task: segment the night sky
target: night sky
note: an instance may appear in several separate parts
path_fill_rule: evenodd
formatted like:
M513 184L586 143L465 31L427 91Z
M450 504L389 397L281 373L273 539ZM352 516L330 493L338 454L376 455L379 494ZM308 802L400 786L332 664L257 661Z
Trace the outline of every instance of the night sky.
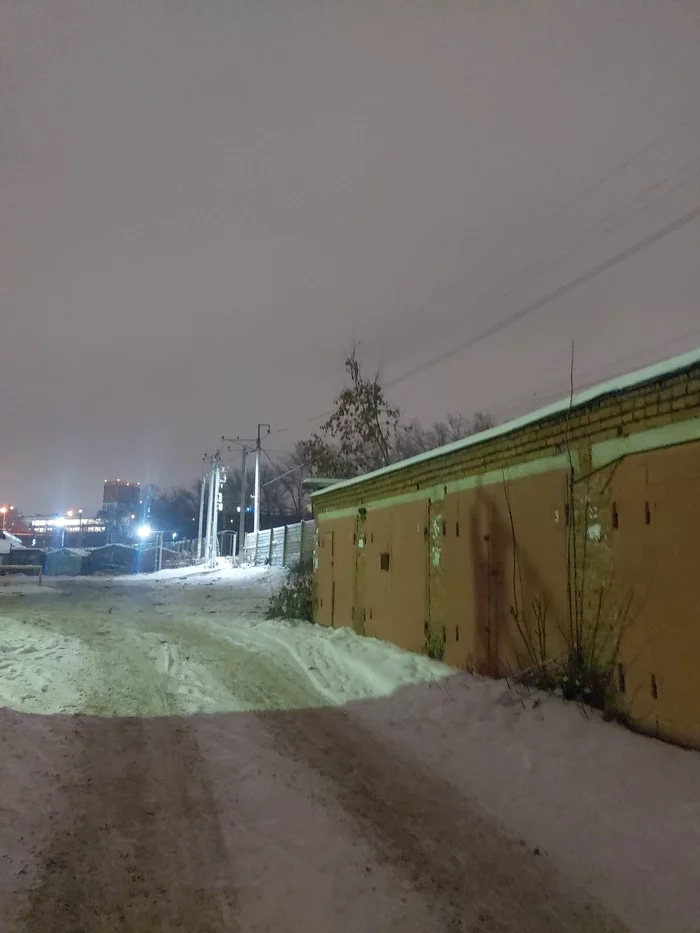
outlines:
M0 502L13 502L26 512L98 507L105 476L169 485L197 477L202 455L224 434L250 435L259 420L272 423L271 457L305 434L342 384L343 359L355 336L368 367L381 366L393 394L408 416L424 420L486 408L500 421L567 392L570 345L574 338L577 380L581 385L700 344L700 219L696 219L559 299L416 376L412 371L700 206L700 3L689 0L43 0L0 0Z

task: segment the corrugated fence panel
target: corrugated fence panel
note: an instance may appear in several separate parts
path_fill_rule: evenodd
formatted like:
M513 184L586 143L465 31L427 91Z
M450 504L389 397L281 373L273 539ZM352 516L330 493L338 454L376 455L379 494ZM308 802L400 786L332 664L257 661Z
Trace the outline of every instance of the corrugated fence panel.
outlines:
M257 552L255 560L256 564L266 564L268 560L272 535L272 529L259 532L257 546Z
M272 540L272 544L270 552L270 562L272 566L278 567L282 567L284 563L285 551L285 526L281 526L273 529Z
M247 563L252 563L260 565L264 565L269 558L270 546L272 531L268 529L264 531L260 531L257 536L253 533L246 534L245 543L245 559Z
M313 520L286 526L281 526L263 531L257 536L253 533L246 533L244 547L244 562L251 564L264 565L269 563L273 566L292 566L302 559L310 561L313 555L315 526Z
M298 562L300 553L301 543L301 524L289 525L287 531L287 542L285 558L285 566L292 566Z
M314 551L314 545L315 525L313 521L302 522L302 541L301 556L302 560L310 562L312 560Z

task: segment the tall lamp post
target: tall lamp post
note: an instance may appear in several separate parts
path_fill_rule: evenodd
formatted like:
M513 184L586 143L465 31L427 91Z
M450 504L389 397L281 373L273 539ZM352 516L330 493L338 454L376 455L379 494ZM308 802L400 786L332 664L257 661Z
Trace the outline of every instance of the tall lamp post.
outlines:
M3 505L0 509L0 513L2 516L2 529L4 532L6 525L6 518L9 512L15 511L15 507L11 505Z

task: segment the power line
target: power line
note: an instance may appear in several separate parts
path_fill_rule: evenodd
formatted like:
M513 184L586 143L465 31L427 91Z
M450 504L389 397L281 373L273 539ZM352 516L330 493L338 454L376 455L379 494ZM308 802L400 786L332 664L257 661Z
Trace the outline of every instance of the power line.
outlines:
M690 177L678 182L629 213L629 208L637 202L646 198L656 189L666 186L675 175L700 163L700 158L696 157L675 172L641 192L630 201L601 218L581 234L570 241L570 249L564 246L555 252L551 258L533 263L509 278L501 285L488 290L476 300L476 309L482 312L513 293L594 241L609 234L628 223L632 218L649 209L656 201L669 195L700 177L700 171L694 172ZM622 212L626 211L623 216L606 226L607 222ZM434 327L431 333L437 333Z
M303 469L304 464L300 464L276 476L262 484L261 488L264 488L291 474ZM274 467L274 463L270 460L270 462Z
M677 171L639 193L630 201L601 218L581 235L585 238L574 238L572 248L543 264L542 260L522 270L506 282L515 283L511 288L501 291L479 309L483 311L511 293L523 284L535 278L588 244L594 236L604 236L626 223L639 213L647 209L658 199L667 196L700 176L700 172L694 172L690 177L680 181L653 199L651 203L643 204L631 213L627 214L599 232L599 226L666 184L675 175L697 164L698 157L686 163ZM434 360L387 383L387 388L400 384L407 378L473 345L473 341L479 342L534 311L587 281L589 277L594 277L641 249L652 244L677 228L672 224L630 248L633 252L623 251L611 260L607 260L566 285L535 302L501 322L486 329L475 336L438 356ZM317 414L277 429L272 433L279 434L317 421L332 414L332 409L325 409ZM664 137L660 137L638 155L648 151ZM481 297L485 298L494 293L493 288ZM694 218L694 214L687 221L681 222L680 227ZM529 276L522 282L522 276L530 272ZM637 157L633 157L624 164L629 164ZM692 121L688 120L682 126Z
M408 315L408 320L412 320L420 315L436 302L450 294L471 276L506 254L563 214L571 207L600 187L603 183L624 171L657 147L664 141L700 118L700 112L696 112L662 133L649 143L625 159L610 171L600 176L591 184L532 226L476 265L457 279L434 294ZM405 326L407 319L405 318L380 334L377 339L384 340L399 327Z
M617 374L621 371L629 371L629 363L639 363L640 357L646 358L652 350L659 352L685 341L700 336L700 328L670 340L644 349L634 354L619 357L585 372L576 380L576 391L581 391ZM552 401L563 398L570 390L570 376L565 380L529 394L521 396L502 406L488 409L490 415L494 415L499 421L503 415L507 416L504 420L509 420L509 413L534 406L540 407Z
M610 225L600 230L601 225L606 223L622 211L628 211L630 207L656 190L666 185L673 177L698 163L697 157L682 165L680 169L641 191L629 201L605 215L571 241L571 248L562 253L560 248L554 256L545 262L541 260L526 267L508 279L503 285L512 284L505 291L500 287L495 295L496 288L489 290L477 300L489 299L478 309L482 311L511 294L517 289L586 246L595 238L606 235L626 223L639 213L649 208L655 201L672 193L700 176L700 171L677 183L648 202L627 213ZM622 163L610 175L627 167L649 151L674 132L696 119L700 114L696 114L661 136L639 152ZM315 422L331 414L332 409L326 409L320 413L290 424L273 432L277 434L284 433L294 428ZM609 176L604 176L598 182L586 189L548 218L550 220L601 184ZM409 316L412 319L442 296L442 292L424 304ZM511 244L515 245L548 221L547 218ZM387 388L404 380L403 376L387 384ZM387 334L393 332L393 328L378 339L386 338ZM476 269L491 261L487 260ZM502 252L510 248L506 246ZM501 254L497 253L492 259Z
M386 384L386 388L391 388L476 345L534 313L554 301L568 294L644 249L685 226L700 216L700 205L691 211L655 231L631 246L617 253L585 272L529 304L454 346L438 354L424 363L410 369Z
M634 354L618 358L584 373L577 382L577 392L597 383L599 379L593 377L613 369L619 372L619 366L639 359L654 350L659 351L700 335L700 329L688 332L670 341L648 347ZM561 383L553 384L546 388L517 398L505 405L495 408L488 408L489 415L501 416L509 412L516 411L520 408L536 404L540 406L564 396L569 387L569 378ZM314 417L317 419L331 413L328 411ZM296 425L291 425L281 430L287 430ZM268 458L274 466L274 461ZM281 477L276 477L272 482Z

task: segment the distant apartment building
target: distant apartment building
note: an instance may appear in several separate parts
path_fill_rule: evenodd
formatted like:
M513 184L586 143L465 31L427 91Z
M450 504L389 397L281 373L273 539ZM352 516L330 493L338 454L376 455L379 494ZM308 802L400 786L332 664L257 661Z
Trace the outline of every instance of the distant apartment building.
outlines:
M106 480L103 489L103 503L102 508L104 512L119 513L123 514L129 512L136 514L140 503L140 486L138 482L118 480Z

